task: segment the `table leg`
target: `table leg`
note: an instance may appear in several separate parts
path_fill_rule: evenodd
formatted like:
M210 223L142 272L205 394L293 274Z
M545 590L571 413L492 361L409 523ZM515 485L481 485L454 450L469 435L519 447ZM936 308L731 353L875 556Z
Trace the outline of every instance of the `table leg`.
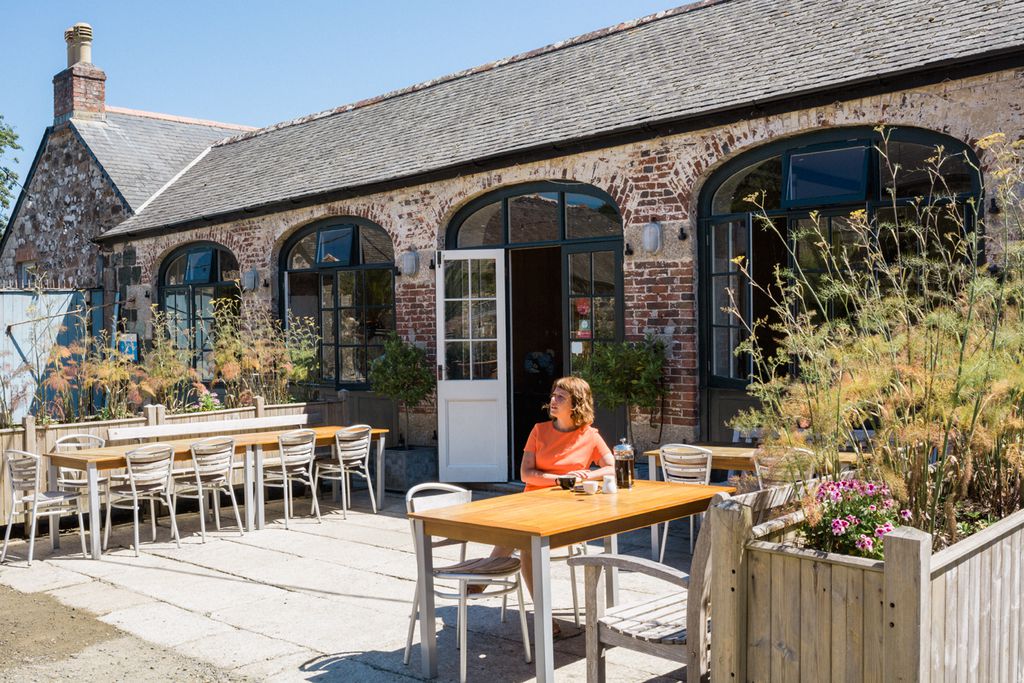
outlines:
M52 550L60 549L59 529L60 515L48 515L49 529ZM48 465L48 476L46 490L57 490L58 469L47 457Z
M538 683L550 683L554 681L554 669L550 564L550 541L547 537L534 536L531 540L533 581L534 623L534 641L536 657L536 679Z
M244 452L243 475L244 485L243 495L245 511L245 526L247 531L253 531L255 527L254 490L254 460L252 447L246 447Z
M385 438L385 434L380 434L377 443L377 465L376 472L377 504L378 510L383 509L384 505L384 484Z
M660 556L660 524L655 524L650 527L652 555L653 561L658 561ZM655 456L648 456L648 479L654 481L658 481L658 473L657 460Z
M256 529L261 530L264 528L265 520L265 495L263 461L263 450L261 445L255 445L255 523Z
M606 590L606 604L608 608L612 607L617 603L618 587L618 568L609 566L606 570L605 586ZM611 535L603 539L604 543L604 551L608 554L617 554L618 548L617 535Z
M421 665L422 675L427 678L436 678L438 673L436 637L436 620L434 598L432 540L425 532L424 523L420 520L414 520L414 535L417 564L419 589L419 614Z
M90 553L93 560L101 560L102 547L101 536L102 516L100 512L99 479L97 467L94 462L89 462L86 470L89 501L89 533Z

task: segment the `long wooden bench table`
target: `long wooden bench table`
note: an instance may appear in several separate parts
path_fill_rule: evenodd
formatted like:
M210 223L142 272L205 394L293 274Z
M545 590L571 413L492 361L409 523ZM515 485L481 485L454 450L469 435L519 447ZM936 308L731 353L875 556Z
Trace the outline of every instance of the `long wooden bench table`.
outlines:
M125 453L139 447L139 444L126 444L69 452L52 452L48 455L50 481L56 481L59 466L86 472L90 510L90 554L95 560L101 557L100 531L99 472L126 468ZM262 529L264 525L263 448L278 446L278 436L293 430L276 430L272 431L229 434L235 441L236 454L243 454L245 519L247 530ZM389 430L376 428L370 433L377 442L377 480L378 500L383 500L384 458L385 437ZM191 445L201 439L179 439L160 442L172 447L176 461L191 461ZM333 445L335 432L345 427L333 425L308 428L316 433L316 446Z

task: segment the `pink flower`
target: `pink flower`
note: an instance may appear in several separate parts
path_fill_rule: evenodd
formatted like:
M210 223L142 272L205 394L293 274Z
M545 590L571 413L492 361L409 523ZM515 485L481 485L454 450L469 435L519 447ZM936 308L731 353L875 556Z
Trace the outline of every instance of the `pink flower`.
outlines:
M865 551L869 551L873 550L874 541L866 535L861 535L855 543L855 546L859 549Z
M887 522L880 526L875 528L875 535L880 538L886 534L892 532L894 528L892 524Z
M868 506L868 510L872 512L876 511L877 509L877 507L873 504L872 504Z
M852 514L848 514L846 517L846 521L847 519L851 525L856 525L860 523L860 521L856 516Z
M899 515L903 518L901 519L907 520L909 521L912 517L912 513L909 509L905 509L900 511Z
M845 534L846 531L850 524L849 522L843 519L839 518L834 518L831 524L833 534L837 536Z
M894 507L895 506L895 502L894 500L890 498L883 501L883 505L886 509L890 509Z

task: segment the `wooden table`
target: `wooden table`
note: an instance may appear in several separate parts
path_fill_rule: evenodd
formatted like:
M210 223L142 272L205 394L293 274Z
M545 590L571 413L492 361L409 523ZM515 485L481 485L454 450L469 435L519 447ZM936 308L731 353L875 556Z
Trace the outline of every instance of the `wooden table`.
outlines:
M62 467L85 471L88 487L90 518L90 553L93 559L101 559L100 531L99 472L126 468L125 453L140 447L140 444L127 444L67 452L52 452L48 455L50 483L57 481L58 468ZM227 432L223 435L234 438L236 454L243 454L243 493L247 530L262 529L264 524L263 449L277 446L279 436L294 429L234 434ZM385 436L390 430L374 428L370 434L377 442L377 499L383 502L384 458ZM159 442L172 447L175 461L191 461L191 445L200 439L193 438ZM333 425L308 428L316 433L316 446L333 445L335 433L344 426ZM51 525L51 542L57 547L56 525Z
M690 486L638 480L633 488L613 494L586 495L563 490L557 487L481 500L466 504L410 514L414 526L418 567L420 609L421 659L423 675L432 678L437 676L436 632L431 545L431 536L532 549L536 678L542 683L554 680L550 571L550 552L552 548L602 538L608 551L617 550L616 534L705 511L713 495L719 492L733 493L735 489L728 487L694 485ZM606 585L608 604L615 604L616 573L609 571Z

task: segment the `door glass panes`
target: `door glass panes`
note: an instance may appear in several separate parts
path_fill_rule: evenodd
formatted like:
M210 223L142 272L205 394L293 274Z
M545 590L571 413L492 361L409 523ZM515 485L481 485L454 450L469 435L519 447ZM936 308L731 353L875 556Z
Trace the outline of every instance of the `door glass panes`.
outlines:
M171 262L164 272L164 281L166 285L178 285L185 284L185 274L187 258L184 254Z
M614 296L615 292L616 273L615 260L615 255L612 251L593 252L593 293L597 295Z
M502 201L498 200L481 208L469 216L460 226L457 238L457 246L461 248L495 245L504 243Z
M308 317L316 319L319 307L317 290L318 286L318 277L316 273L287 273L288 310L292 316L297 318Z
M445 264L444 316L445 344L444 352L446 380L480 380L497 379L497 314L496 265L494 259L449 259Z
M715 193L712 202L712 210L714 214L746 213L759 210L758 205L746 200L751 195L758 195L758 201L765 210L777 210L781 205L782 171L782 160L780 155L762 161L738 172L725 181Z
M789 174L787 188L788 202L800 204L863 200L867 198L867 169L868 147L859 146L853 147L791 154L789 160Z
M560 207L557 193L533 193L516 196L508 199L509 225L509 243L524 243L560 240Z
M354 234L354 230L352 226L341 227L322 230L319 235L318 263L347 266L351 263L351 258Z
M621 236L622 232L621 219L615 207L601 198L583 194L565 193L566 228L566 239L577 239Z
M575 253L569 255L569 290L571 295L589 295L591 286L591 257L589 253Z
M394 261L392 242L390 237L383 229L364 225L359 228L360 263L367 264L385 263L389 264Z
M288 268L296 270L312 268L316 265L316 245L317 237L316 233L311 233L298 241L292 249L288 262Z
M971 192L977 172L969 163L962 153L939 152L936 146L894 141L881 148L885 154L880 154L879 175L882 185L882 200L890 199L895 192L895 197L939 197Z
M192 252L187 255L187 263L185 277L185 282L192 284L203 284L211 282L214 254L213 249L206 249Z
M568 300L569 324L570 358L575 359L589 355L593 343L615 341L617 333L617 303L615 286L616 252L609 250L568 254L570 291Z
M712 375L733 379L747 379L749 358L735 356L736 347L747 336L745 327L750 321L750 284L748 276L742 273L740 268L750 268L747 258L750 252L750 236L749 225L746 219L715 223L711 230L712 272L710 273L712 342Z

